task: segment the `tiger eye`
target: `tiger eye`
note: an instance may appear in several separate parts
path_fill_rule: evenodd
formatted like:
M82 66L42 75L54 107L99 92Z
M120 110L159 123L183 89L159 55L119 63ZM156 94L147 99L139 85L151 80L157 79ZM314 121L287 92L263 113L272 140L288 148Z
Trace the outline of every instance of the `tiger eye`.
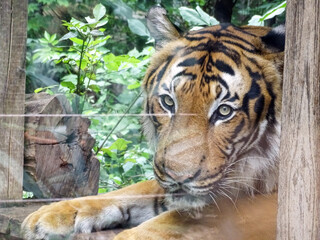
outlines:
M163 99L164 103L168 106L170 106L170 107L174 105L174 101L173 100L169 95L165 95Z
M232 110L232 108L230 106L226 105L221 105L218 110L220 115L223 116L227 116L231 114Z

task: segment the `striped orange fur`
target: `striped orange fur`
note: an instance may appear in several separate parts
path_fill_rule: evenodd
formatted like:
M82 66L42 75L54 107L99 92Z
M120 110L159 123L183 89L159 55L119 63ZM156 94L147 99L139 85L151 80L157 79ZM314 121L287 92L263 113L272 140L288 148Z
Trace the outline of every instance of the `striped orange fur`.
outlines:
M223 24L204 28L181 35L169 21L163 8L155 7L148 12L147 25L156 42L156 51L146 74L143 85L145 93L145 114L143 118L144 132L155 152L154 163L155 180L139 183L117 191L98 196L82 198L56 203L44 207L27 217L22 226L26 239L50 239L51 235L67 236L73 233L107 229L118 226L135 227L119 234L115 239L274 239L276 214L278 171L278 158L280 135L281 94L284 42L284 31L282 27L274 28L245 26L240 28L229 24Z

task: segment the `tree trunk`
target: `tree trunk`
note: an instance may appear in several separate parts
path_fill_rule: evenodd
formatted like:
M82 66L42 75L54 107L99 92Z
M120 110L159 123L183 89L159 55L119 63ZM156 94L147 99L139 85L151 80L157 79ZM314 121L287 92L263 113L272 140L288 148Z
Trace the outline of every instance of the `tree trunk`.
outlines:
M320 1L308 0L292 0L287 2L286 29L286 46L283 91L281 151L279 187L279 202L277 236L277 240L283 240L320 239L320 39Z
M26 100L26 111L25 138L24 189L33 193L38 198L47 198L74 197L97 194L98 190L99 171L100 167L99 162L94 156L92 151L95 141L88 132L88 128L90 125L90 120L77 116L72 116L71 106L65 96L61 95L52 96L44 93L29 95Z
M23 116L24 112L25 88L25 60L27 21L27 0L1 0L0 3L0 90L0 134L1 138L0 145L0 199L22 199L23 163L24 140L23 135L24 120Z

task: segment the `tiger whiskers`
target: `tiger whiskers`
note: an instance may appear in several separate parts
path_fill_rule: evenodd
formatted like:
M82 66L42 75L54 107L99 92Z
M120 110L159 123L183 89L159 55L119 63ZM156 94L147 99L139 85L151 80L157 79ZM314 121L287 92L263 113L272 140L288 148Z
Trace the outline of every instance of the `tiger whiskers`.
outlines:
M216 196L212 191L208 191L210 192L208 193L210 197L213 201L219 211L220 213L221 211L216 200L215 201L215 196Z
M231 198L233 197L231 197L226 193L224 191L225 189L220 188L222 189L218 190L218 193L228 198L232 203L237 212L239 213L239 211L236 205L234 200Z
M228 165L227 165L226 169L228 169L242 161L247 161L251 159L252 160L268 160L264 162L266 163L264 164L271 166L273 165L269 162L269 158L256 156L255 157L247 156L249 157L244 157L237 160L233 162L232 162ZM245 166L248 167L253 167L249 165L250 166Z
M231 184L241 184L245 186L246 188L251 189L250 193L252 196L254 192L256 192L262 195L264 194L256 188L246 182L242 181L241 182L241 178L236 178L230 179L226 178L225 181ZM248 180L249 178L245 179L243 180Z

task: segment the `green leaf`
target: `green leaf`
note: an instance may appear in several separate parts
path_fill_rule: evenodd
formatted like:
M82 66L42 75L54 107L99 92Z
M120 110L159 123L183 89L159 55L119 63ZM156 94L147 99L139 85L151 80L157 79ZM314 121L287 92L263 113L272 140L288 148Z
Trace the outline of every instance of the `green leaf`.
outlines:
M46 30L44 34L45 39L49 42L50 40L50 35Z
M37 3L28 3L28 14L30 14L30 15L35 12L35 9L36 11L39 7Z
M98 23L97 22L98 20L94 18L91 18L89 16L85 17L85 18L87 22L87 23L92 24Z
M101 90L100 89L97 85L93 84L89 85L88 89L89 88L95 92L97 93Z
M112 36L109 35L107 36L102 38L98 38L94 41L90 42L89 46L90 44L90 46L94 46L101 43L103 44Z
M257 26L264 26L264 22L262 20L261 22L261 17L263 17L259 15L255 15L248 21L248 25Z
M214 25L219 24L219 21L218 21L213 17L209 15L205 12L198 6L197 5L196 9L200 16L202 20L203 20L207 23L206 25L210 26Z
M120 138L116 140L109 148L111 150L115 149L113 150L123 151L127 149L127 146L130 142L131 144L131 141L127 141L124 139Z
M71 41L79 45L83 45L84 41L82 39L76 38L69 38Z
M262 16L261 21L262 21L273 18L274 17L281 14L285 11L286 5L286 1L283 2L274 8L270 10Z
M75 86L77 83L77 75L73 74L68 74L70 75L65 75L61 80L64 82L72 82Z
M96 25L96 27L99 27L104 25L108 23L108 18L107 17L99 21L98 22ZM101 31L100 28L99 30Z
M98 193L100 194L108 192L107 191L107 189L105 188L99 188Z
M264 20L270 19L276 16L281 14L285 11L286 5L286 1L283 1L283 2L274 8L270 10L262 16L258 15L254 15L248 22L248 25L260 26L264 26Z
M107 154L110 158L114 159L118 158L117 157L116 153L112 152L109 148L102 148L101 151L105 154Z
M92 30L90 33L91 35L96 36L103 36L103 33L101 31L97 30Z
M77 87L71 82L61 82L60 85L64 87L66 87L71 90L73 90Z
M59 41L60 41L68 39L77 37L77 33L73 32L70 32L66 34L59 39Z
M122 182L121 178L116 176L117 177L113 177L112 179L116 184L120 185Z
M140 20L136 19L128 19L128 25L131 31L136 34L140 36L150 36L150 34L147 28L144 23Z
M95 18L97 21L101 19L106 13L106 8L101 4L99 4L95 6L93 10L93 14Z
M125 174L127 172L134 167L136 165L132 162L129 161L125 163L122 165L122 167L124 171Z
M69 1L67 0L57 0L57 3L60 5L67 7L69 6Z
M56 38L56 34L55 34L51 35L51 36L49 40L50 43L53 43L54 42Z
M52 90L48 89L47 88L45 92L50 95L54 95L54 92Z
M128 85L128 87L126 87L130 90L138 88L141 86L141 83L137 81L138 82L136 82L133 84Z
M38 88L34 90L34 93L38 93L46 89L44 88Z
M89 62L87 60L83 59L82 58L80 69L83 70L87 67ZM76 63L78 67L80 63L80 60L77 60Z
M206 21L203 20L200 15L196 10L185 7L180 7L179 10L180 14L184 20L188 22L191 26L198 26L207 25Z
M38 39L40 43L44 44L48 44L48 42L45 38L41 38L39 39Z

